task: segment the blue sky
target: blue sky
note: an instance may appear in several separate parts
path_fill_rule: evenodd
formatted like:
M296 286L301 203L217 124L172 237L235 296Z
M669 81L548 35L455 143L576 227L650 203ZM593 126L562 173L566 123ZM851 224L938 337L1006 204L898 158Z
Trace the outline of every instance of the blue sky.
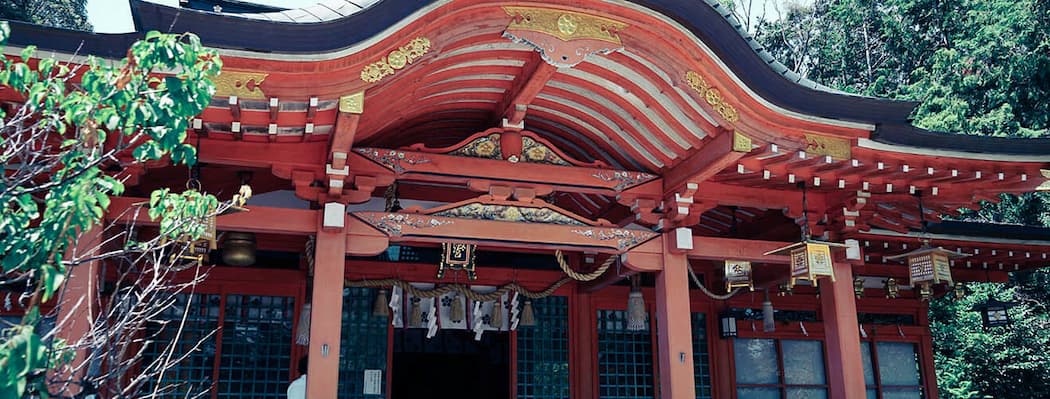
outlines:
M121 33L133 31L133 23L131 19L130 8L128 0L87 0L88 18L96 32L107 33ZM288 8L295 8L315 4L318 0L255 0L252 2ZM177 6L179 0L150 0L155 2L173 5Z

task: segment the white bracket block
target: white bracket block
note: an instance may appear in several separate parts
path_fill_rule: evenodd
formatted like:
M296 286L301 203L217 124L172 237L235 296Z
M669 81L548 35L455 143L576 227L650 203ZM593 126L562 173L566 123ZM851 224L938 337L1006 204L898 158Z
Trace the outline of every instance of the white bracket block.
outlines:
M324 205L323 223L322 227L325 229L342 229L345 227L346 207L344 204L336 202L329 202Z
M846 258L852 260L861 260L861 249L858 240L854 239L848 239L844 241L847 246L846 249Z
M674 230L675 242L675 248L679 250L693 250L692 230L687 227L679 227Z
M516 124L511 124L506 117L502 119L501 127L507 129L516 129L520 130L524 129L525 123L524 125L524 120L520 121Z
M330 175L345 176L349 176L349 166L347 165L340 169L334 169L330 164L326 164L326 174Z

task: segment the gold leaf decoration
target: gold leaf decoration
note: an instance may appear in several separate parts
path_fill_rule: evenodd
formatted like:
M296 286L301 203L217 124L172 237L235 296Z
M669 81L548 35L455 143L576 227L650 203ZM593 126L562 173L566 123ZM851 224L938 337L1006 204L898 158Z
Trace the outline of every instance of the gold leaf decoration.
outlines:
M234 71L232 70L224 70L213 80L216 91L215 96L227 97L231 96L235 96L246 99L256 99L267 98L261 87L262 83L268 75L267 73Z
M504 11L513 18L507 29L512 30L516 29L544 33L554 36L563 41L568 41L578 39L588 39L604 41L622 45L621 38L615 33L625 28L627 24L610 19L571 11L545 8L523 7L515 7L505 6Z
M425 37L417 37L399 48L394 50L384 57L379 60L368 65L361 72L361 79L366 82L371 83L375 83L387 76L393 74L398 70L402 69L424 55L431 48L431 43L429 39Z
M358 114L363 113L364 91L359 92L340 97L338 105L339 112Z
M734 131L733 134L734 135L733 140L732 151L737 152L750 152L752 149L752 142L749 137L738 132Z
M727 122L734 123L739 121L739 113L736 108L726 102L723 98L719 90L711 86L704 78L694 71L687 71L685 77L687 84L711 105L717 113L719 113Z
M830 156L836 159L851 159L851 145L849 140L807 133L805 134L806 144L805 152L813 154Z

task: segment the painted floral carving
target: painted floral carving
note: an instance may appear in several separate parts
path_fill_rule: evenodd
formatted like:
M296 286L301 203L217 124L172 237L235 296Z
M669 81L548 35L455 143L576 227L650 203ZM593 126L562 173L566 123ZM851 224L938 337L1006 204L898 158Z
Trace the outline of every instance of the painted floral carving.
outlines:
M417 165L431 162L429 158L419 154L401 151L361 147L353 149L358 153L398 173L403 173L406 169L405 165Z
M606 241L615 240L617 248L622 251L644 242L656 236L656 233L644 230L616 229L589 229L585 230L575 229L571 232L582 236L600 241Z
M402 236L404 226L420 229L452 224L454 221L437 219L432 217L397 213L391 213L389 214L382 214L382 216L372 215L365 215L361 218L366 222L390 236Z
M539 208L472 203L455 208L445 210L434 214L436 216L499 221L529 223L536 223L585 226L586 224L569 216L559 213L549 208Z
M454 151L450 152L449 155L454 155L470 157L493 159L501 159L500 134L495 133L476 139Z
M523 136L522 141L523 148L522 151L525 162L534 163L540 163L565 166L573 166L571 164L555 153L552 149L528 136Z
M651 174L640 172L639 172L604 170L595 173L593 176L607 182L618 182L613 188L613 190L620 191L626 188L647 182L656 178L656 176Z

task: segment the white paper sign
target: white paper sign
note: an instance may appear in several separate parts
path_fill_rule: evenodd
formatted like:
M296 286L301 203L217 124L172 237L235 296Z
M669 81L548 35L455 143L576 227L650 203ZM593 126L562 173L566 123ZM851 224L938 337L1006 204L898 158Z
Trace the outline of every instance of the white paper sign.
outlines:
M381 395L382 379L382 370L376 369L368 369L364 371L363 395Z

